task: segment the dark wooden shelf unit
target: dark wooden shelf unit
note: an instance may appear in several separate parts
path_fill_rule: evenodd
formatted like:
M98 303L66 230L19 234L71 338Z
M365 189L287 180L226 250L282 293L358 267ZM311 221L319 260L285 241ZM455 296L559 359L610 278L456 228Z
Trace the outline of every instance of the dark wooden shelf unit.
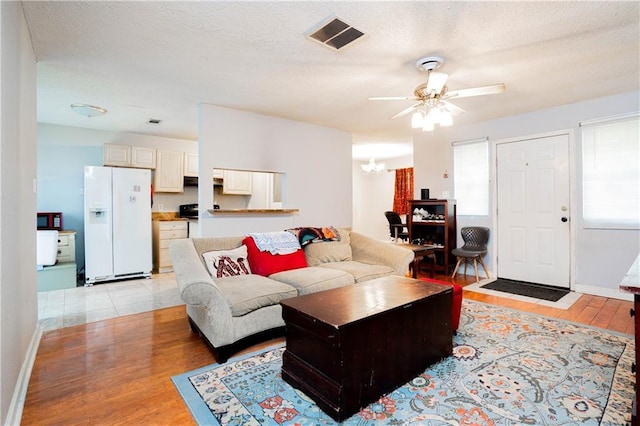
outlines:
M430 200L410 200L410 214L408 214L408 226L410 243L419 244L432 244L441 246L435 249L435 271L442 273L449 274L455 264L456 258L451 254L451 250L457 247L456 204L455 200L428 199ZM434 217L423 220L417 220L414 211L417 209L423 209Z

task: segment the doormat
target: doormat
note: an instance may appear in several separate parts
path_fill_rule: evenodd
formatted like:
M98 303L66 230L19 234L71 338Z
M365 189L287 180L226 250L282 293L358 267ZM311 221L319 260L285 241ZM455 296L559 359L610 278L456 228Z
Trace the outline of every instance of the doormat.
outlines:
M540 284L498 278L497 280L481 286L481 288L509 293L524 296L530 297L547 301L556 302L566 295L570 293L570 291L551 286Z

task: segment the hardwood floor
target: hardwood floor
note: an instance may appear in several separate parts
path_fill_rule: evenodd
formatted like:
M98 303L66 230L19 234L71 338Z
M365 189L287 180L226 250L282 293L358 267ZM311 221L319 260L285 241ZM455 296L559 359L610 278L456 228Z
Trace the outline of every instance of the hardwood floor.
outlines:
M184 306L174 307L51 331L43 335L31 376L22 417L22 425L117 425L122 424L183 425L194 424L191 415L171 381L171 377L216 362L205 343L190 331ZM633 334L634 326L629 312L633 302L583 295L568 311L520 301L464 291L465 298L577 322L629 334ZM456 276L455 282L462 286L473 283L473 277ZM276 339L250 348L245 353L270 345L284 339ZM451 281L448 276L436 275L435 280Z

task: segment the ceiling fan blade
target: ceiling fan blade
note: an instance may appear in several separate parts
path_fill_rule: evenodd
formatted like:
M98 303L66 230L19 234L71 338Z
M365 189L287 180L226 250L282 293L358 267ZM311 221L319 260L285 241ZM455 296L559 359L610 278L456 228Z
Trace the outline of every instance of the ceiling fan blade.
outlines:
M418 100L418 98L414 96L404 96L400 97L369 97L368 100Z
M398 113L392 117L391 118L393 119L401 117L405 115L422 106L424 104L421 102L419 102L408 108Z
M457 115L461 114L465 112L465 110L452 103L445 100L441 100L441 101L452 115Z
M440 94L445 85L448 78L448 74L444 73L431 71L428 78L426 90L430 95L431 93Z
M495 84L497 85L492 85L473 88L451 91L447 92L443 98L451 98L455 97L457 98L478 96L503 93L505 90L505 84Z

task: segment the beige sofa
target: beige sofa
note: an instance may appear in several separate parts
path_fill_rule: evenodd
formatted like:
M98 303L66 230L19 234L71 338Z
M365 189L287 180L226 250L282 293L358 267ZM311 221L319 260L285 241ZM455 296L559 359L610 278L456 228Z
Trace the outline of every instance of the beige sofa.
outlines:
M341 241L330 241L314 242L305 246L304 251L308 267L277 272L266 277L254 274L217 278L212 278L205 265L202 254L214 250L227 250L241 247L244 236L228 237L194 238L174 241L170 249L177 283L180 294L187 306L187 312L192 329L202 335L210 346L219 362L225 362L231 354L258 341L284 333L284 323L279 302L288 298L347 285L389 275L404 276L414 256L413 252L390 243L379 241L347 229L339 229Z

